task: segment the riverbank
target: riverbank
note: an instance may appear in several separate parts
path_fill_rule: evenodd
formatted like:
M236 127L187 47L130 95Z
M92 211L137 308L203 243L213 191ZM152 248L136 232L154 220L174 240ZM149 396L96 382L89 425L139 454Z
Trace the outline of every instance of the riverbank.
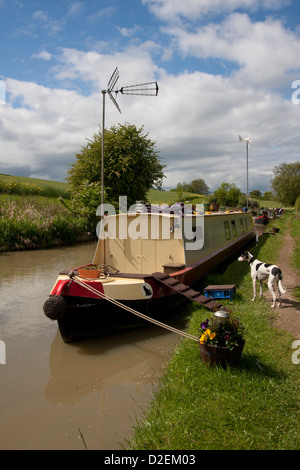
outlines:
M16 195L0 194L0 251L24 250L27 249L48 248L76 243L95 239L95 237L91 232L84 217L75 217L69 209L57 198L33 195Z
M216 271L205 278L205 284L237 284L237 294L233 301L226 303L241 320L246 329L246 342L240 364L236 367L227 369L217 368L211 369L201 362L199 348L196 342L185 339L181 341L167 367L159 388L155 393L150 407L136 426L134 437L127 442L130 449L161 450L295 450L300 448L299 427L299 364L295 362L295 352L292 347L297 334L293 328L288 332L285 324L291 308L299 309L299 302L295 299L296 291L290 292L290 274L286 276L288 295L283 301L282 309L272 309L270 299L265 289L265 299L251 302L252 290L249 267L245 264L235 261L221 274ZM287 215L278 222L281 231L276 235L260 237L258 244L252 251L255 257L270 263L279 263L285 277L289 264L294 264L299 254L300 237L299 222L294 220L294 215ZM200 325L209 315L203 308L194 308L187 330L192 334L197 336ZM288 232L294 237L296 250L289 261L287 257L286 238ZM293 294L293 304L288 296Z

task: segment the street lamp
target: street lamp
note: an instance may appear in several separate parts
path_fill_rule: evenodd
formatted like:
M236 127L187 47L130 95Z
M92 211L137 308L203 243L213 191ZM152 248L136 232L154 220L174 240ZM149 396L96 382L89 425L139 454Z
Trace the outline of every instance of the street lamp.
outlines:
M249 145L251 142L250 138L248 137L245 139L243 139L239 134L239 141L242 142L246 142L246 156L247 174L247 206L247 211L248 209L248 149Z

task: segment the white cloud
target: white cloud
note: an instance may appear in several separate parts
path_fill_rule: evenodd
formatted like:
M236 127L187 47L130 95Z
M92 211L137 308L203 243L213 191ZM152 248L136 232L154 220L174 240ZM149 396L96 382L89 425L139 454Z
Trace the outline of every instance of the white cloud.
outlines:
M140 27L136 25L132 28L120 27L117 26L117 30L121 33L122 36L127 38L128 37L133 37L140 29Z
M67 17L77 16L77 15L82 13L85 8L85 6L83 2L77 1L75 1L70 4L67 14Z
M250 151L250 180L251 188L256 183L267 190L271 173L276 164L289 160L294 161L299 159L299 150L296 143L299 138L300 133L297 127L297 120L300 115L300 108L292 104L290 100L285 100L276 94L261 92L254 88L239 86L232 80L198 73L183 75L176 77L166 77L160 83L159 114L161 126L152 129L163 155L168 163L167 173L169 185L174 185L174 179L188 181L201 176L213 190L223 181L236 182L241 189L245 190L245 148L238 140L238 135L250 136L252 140Z
M99 103L96 98L92 96L87 98L80 95L73 91L46 88L37 84L8 79L6 84L9 101L5 106L0 106L0 136L3 151L1 152L0 165L3 169L13 167L25 169L28 177L32 174L47 174L49 178L64 180L68 165L74 161L74 153L79 150L84 143L86 138L92 137L93 132L96 132L98 123ZM17 103L18 107L13 106Z
M299 70L298 58L300 54L300 38L284 28L280 21L269 18L263 22L252 22L246 14L235 13L230 15L220 24L209 24L203 27L199 27L195 32L191 32L182 26L172 26L164 28L164 31L173 37L181 54L185 56L191 56L203 59L213 58L234 63L238 66L238 77L246 83L258 86L273 87L286 85L291 71Z
M35 20L36 20L40 21L44 23L49 22L49 18L47 13L46 13L41 10L37 10L32 14L32 18Z
M94 51L83 52L76 49L62 48L60 57L57 57L58 63L51 69L57 79L62 81L79 79L84 81L93 83L95 91L101 92L102 89L106 89L107 83L117 64L122 73L117 86L119 87L153 80L155 75L159 70L151 57L151 53L159 47L151 41L148 41L139 46L128 46L124 51L111 54L102 54Z
M120 115L109 99L106 105L106 126L128 122L133 123L138 127L144 125L144 129L157 144L163 163L167 165L165 185L173 187L180 181L188 182L196 178L203 178L212 191L223 182L234 182L245 192L245 146L238 141L238 135L250 136L252 140L249 156L249 169L250 189L268 190L269 179L276 164L299 159L299 134L298 125L300 114L300 106L293 105L291 99L283 99L278 94L258 89L237 81L231 77L214 76L206 73L196 72L192 73L186 72L173 76L158 68L152 61L149 45L145 45L141 50L129 48L126 52L112 56L66 49L62 51L60 58L60 69L55 71L63 79L95 80L93 92L87 97L73 90L51 89L35 84L9 79L5 81L9 98L8 104L0 106L0 136L2 143L0 166L6 168L18 166L27 175L41 175L60 180L64 179L68 165L74 161L74 155L99 128L102 116L102 99L101 90L107 83L116 63L119 63L120 76L118 85L122 86L151 80L155 74L159 74L159 93L157 97L130 96L117 96L122 111ZM95 69L102 71L95 79Z
M143 0L143 3L149 5L150 10L159 18L165 21L173 20L177 17L181 16L190 20L195 20L196 18L200 18L208 14L219 14L221 13L226 14L241 9L255 11L259 8L264 9L279 9L291 3L291 0L209 0Z
M50 61L52 57L52 55L48 52L44 50L41 51L41 52L34 54L32 54L31 58L41 59L46 61Z
M87 19L92 23L96 23L97 22L101 19L105 17L111 17L114 13L115 15L116 9L113 7L107 7L99 10L90 15L89 15Z

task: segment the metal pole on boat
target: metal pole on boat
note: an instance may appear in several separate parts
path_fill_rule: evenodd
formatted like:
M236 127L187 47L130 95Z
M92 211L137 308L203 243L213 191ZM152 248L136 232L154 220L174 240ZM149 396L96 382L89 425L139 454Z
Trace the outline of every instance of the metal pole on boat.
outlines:
M104 145L105 137L105 96L107 92L108 94L119 111L121 114L121 111L117 103L111 94L116 83L119 77L119 72L117 67L116 67L107 85L107 89L106 90L102 90L103 100L102 124L102 146L101 169L101 207L103 207L104 199L104 163L105 165L104 159L104 155L105 149Z
M104 148L105 128L105 93L106 93L103 89L102 93L103 97L103 105L102 124L102 146L101 165L101 207L103 207L104 199Z
M140 95L157 96L158 92L158 86L157 82L152 82L144 83L136 85L132 85L123 87L119 90L114 88L119 78L119 71L117 67L116 67L107 85L107 90L102 90L103 100L102 127L102 145L101 168L101 206L103 209L104 199L104 186L105 148L105 98L106 92L120 113L121 111L119 106L116 100L111 93L120 93L127 95ZM103 242L103 262L105 265L105 256L104 239Z
M248 147L249 143L246 139L246 152L247 168L247 210L248 208L249 202L248 198L249 200L249 190L248 185L249 187L248 172Z
M119 90L114 88L119 78L119 72L117 67L116 67L107 85L107 90L102 90L103 98L103 105L102 128L102 147L101 170L101 204L105 203L104 202L104 167L105 163L104 159L104 155L105 147L104 149L105 131L105 94L107 93L110 98L120 113L121 111L119 106L116 100L111 93L119 93L127 95L136 95L157 96L159 88L157 82L152 82L144 83L136 85L132 85L123 87Z
M247 201L247 209L248 211L249 199L249 192L248 175L248 148L251 141L252 140L248 137L245 139L243 139L239 134L239 141L241 142L245 141L246 143L246 165L247 185L246 193Z

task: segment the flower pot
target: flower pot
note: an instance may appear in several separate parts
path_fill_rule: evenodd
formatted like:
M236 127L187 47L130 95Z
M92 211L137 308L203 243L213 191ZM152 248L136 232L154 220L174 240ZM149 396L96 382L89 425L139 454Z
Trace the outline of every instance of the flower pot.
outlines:
M88 279L94 279L99 278L100 274L101 274L101 270L97 269L91 269L79 268L78 271L80 277Z
M217 365L221 365L224 369L228 365L236 365L239 363L244 345L244 343L231 349L231 350L227 347L219 347L214 345L208 344L203 344L199 343L201 359L204 363L208 363L211 367Z

